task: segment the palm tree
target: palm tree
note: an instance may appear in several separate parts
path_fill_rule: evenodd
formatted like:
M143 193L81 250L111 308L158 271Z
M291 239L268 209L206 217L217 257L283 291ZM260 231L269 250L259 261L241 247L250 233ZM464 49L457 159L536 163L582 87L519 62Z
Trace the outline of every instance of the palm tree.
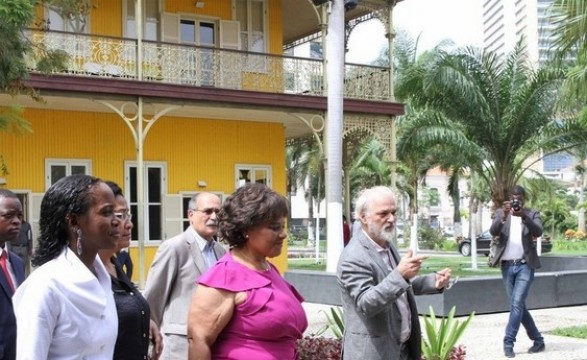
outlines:
M313 243L314 239L314 203L319 204L325 196L324 169L322 154L316 139L310 138L299 141L290 143L286 148L287 180L287 188L290 195L296 192L299 187L304 188L304 195L308 205L308 212L307 227L309 244Z
M291 197L297 192L298 188L303 187L304 182L306 175L308 158L307 154L309 145L307 141L295 141L287 144L286 149L285 161L287 166L286 171L286 184L287 194L291 205ZM291 225L291 211L287 223Z
M585 161L587 158L587 146L581 146L573 149L572 153L578 161L575 167L575 171L577 178L576 187L577 185L579 193L578 222L577 229L585 232L586 228L585 219L585 204L584 206L585 198L585 187L587 184L587 167Z
M527 64L523 46L520 41L513 51L503 59L493 53L471 48L458 49L453 52L437 52L429 63L409 69L404 82L397 89L397 93L404 94L410 98L412 106L427 109L419 119L420 125L410 133L422 147L440 146L452 149L451 153L457 155L457 164L465 164L491 188L491 196L494 206L500 206L507 195L508 189L519 181L522 175L541 158L537 156L542 150L544 155L572 148L587 141L587 130L575 119L560 120L555 117L556 91L562 80L562 72L555 69L533 69Z
M371 138L369 138L360 145L357 153L351 166L350 177L351 187L354 189L368 188L377 185L389 185L391 180L390 175L391 169L388 162L384 160L385 148L380 142Z
M565 82L567 105L584 107L584 101L587 97L587 2L584 0L555 0L552 9L552 20L556 27L555 33L556 35L555 45L559 54L562 59L574 58L574 62L568 72L567 78ZM575 99L579 102L574 104Z

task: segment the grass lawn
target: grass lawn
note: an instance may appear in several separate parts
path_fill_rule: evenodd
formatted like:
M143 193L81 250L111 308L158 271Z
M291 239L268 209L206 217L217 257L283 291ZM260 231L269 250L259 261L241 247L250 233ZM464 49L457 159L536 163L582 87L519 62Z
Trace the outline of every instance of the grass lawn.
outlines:
M501 275L500 268L490 268L487 264L487 257L483 255L477 256L477 270L472 270L471 257L457 256L432 256L423 261L421 272L422 274L426 274L446 268L451 268L453 277L454 276L464 277L490 275Z
M487 265L487 257L478 255L477 260L478 270L471 270L471 257L455 256L431 256L423 262L421 273L426 274L448 267L452 269L453 276L470 276L493 275L499 275L501 271L497 268L489 268ZM290 270L308 270L325 271L326 266L323 261L317 264L313 258L311 259L289 259L288 264Z
M440 255L429 255L429 258L424 261L421 273L425 274L440 270L446 267L452 268L453 276L467 277L471 276L500 275L500 268L489 268L487 265L487 257L482 255L478 255L477 260L477 270L472 270L471 265L471 258L462 256L455 254L454 256ZM542 256L583 256L587 255L587 241L570 242L565 240L555 240L553 251ZM322 259L318 264L313 258L308 258L304 259L288 259L288 265L290 270L306 270L325 271L326 266ZM325 251L326 240L320 241L320 252ZM401 248L402 253L405 249Z
M582 325L584 326L576 326L564 328L558 328L554 329L551 333L555 335L570 337L583 339L587 339L587 325Z

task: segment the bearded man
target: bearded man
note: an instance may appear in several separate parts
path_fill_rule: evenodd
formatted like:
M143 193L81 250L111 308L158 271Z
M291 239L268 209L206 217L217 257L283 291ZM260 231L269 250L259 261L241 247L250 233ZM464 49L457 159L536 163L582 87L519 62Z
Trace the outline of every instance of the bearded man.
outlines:
M419 360L421 356L421 333L414 295L441 293L450 280L451 270L447 268L430 275L418 276L424 256L415 256L410 249L402 258L392 244L393 235L396 219L396 200L393 192L389 187L377 186L361 191L355 203L355 218L360 220L362 227L344 249L337 267L337 279L341 290L345 322L345 331L343 341L343 359L394 360Z

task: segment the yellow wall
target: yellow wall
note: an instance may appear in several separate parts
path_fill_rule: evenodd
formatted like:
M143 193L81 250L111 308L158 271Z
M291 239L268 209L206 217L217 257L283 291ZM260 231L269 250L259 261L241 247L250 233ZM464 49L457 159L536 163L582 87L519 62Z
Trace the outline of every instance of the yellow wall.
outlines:
M91 10L90 15L90 34L106 36L122 37L123 31L123 0L92 0L94 6ZM224 20L232 20L232 0L223 0L205 1L205 6L202 8L195 8L195 0L165 0L164 5L163 12L187 14L192 14L195 16L212 17ZM281 1L275 0L267 0L268 8L268 52L275 54L283 54L282 12ZM37 12L36 19L34 23L39 24L41 19L43 19L43 11L41 6L37 6Z
M157 122L147 137L144 156L146 161L163 161L167 163L168 193L174 194L180 191L194 191L198 180L206 180L209 191L221 191L230 195L234 190L234 165L238 163L272 165L272 188L281 193L285 193L284 131L281 125L257 123L165 117ZM125 124L115 115L109 114L35 110L26 110L25 116L31 123L34 130L33 134L19 136L0 133L0 150L10 168L10 175L6 176L10 187L14 189L25 189L40 193L45 192L45 158L92 159L92 174L123 184L124 161L136 159L132 137ZM89 22L91 34L118 37L123 35L123 0L94 0ZM203 9L195 8L195 0L164 0L164 12L189 14L232 20L232 0L206 1ZM281 0L268 0L268 52L282 55L282 31ZM268 91L272 91L274 86L282 87L281 82L262 74L248 73L243 76L244 88L251 82L261 82ZM283 272L287 267L286 244L282 255L273 261ZM146 251L146 261L149 265L157 248L148 247ZM136 248L130 252L136 265L138 261ZM43 10L38 6L37 18L42 20ZM137 269L134 281L138 279Z
M123 12L122 8L123 4L123 0L92 0L92 4L96 6L91 10L90 29L90 33L100 35L107 36L122 37L123 32L122 29L122 16ZM131 2L135 0L127 0Z
M197 191L197 180L207 181L206 191L220 191L230 195L235 189L234 178L234 168L237 163L270 165L272 169L272 188L285 195L285 178L284 127L278 124L221 120L176 118L167 116L160 119L151 129L145 142L144 161L159 161L167 163L167 194L176 194L181 191ZM92 175L124 185L124 161L132 161L136 159L133 140L129 129L116 114L28 109L23 116L31 123L34 133L20 135L0 132L0 152L4 157L10 173L6 176L8 188L43 193L45 189L45 158L76 159L92 159ZM272 260L282 272L287 268L287 249L284 245L282 256ZM156 250L156 245L146 249L147 270ZM131 249L134 263L139 265L136 249ZM138 266L134 281L138 280Z

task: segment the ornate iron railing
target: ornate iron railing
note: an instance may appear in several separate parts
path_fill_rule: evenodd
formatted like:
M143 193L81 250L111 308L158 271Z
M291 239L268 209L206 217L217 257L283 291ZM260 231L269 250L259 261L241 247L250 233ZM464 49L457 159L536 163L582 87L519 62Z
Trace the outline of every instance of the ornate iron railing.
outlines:
M151 81L207 87L321 96L326 94L323 61L315 59L257 53L198 46L145 41L142 45L142 81ZM31 71L36 71L43 50L60 50L68 55L66 67L56 72L85 76L111 77L138 80L137 57L137 40L52 31L44 31L30 30L28 35L32 43L32 50L27 56L27 63ZM345 69L345 97L350 98L383 101L389 100L389 71L382 67L356 65L346 64Z

